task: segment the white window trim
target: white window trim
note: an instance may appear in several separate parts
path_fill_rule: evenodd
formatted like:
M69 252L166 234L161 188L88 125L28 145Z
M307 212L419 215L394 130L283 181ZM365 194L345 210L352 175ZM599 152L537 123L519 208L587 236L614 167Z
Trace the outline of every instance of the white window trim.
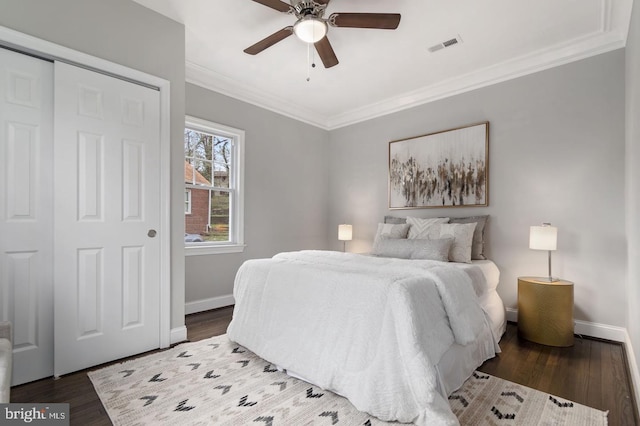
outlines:
M231 197L230 236L231 242L213 242L185 243L185 256L237 253L243 252L245 247L244 238L244 151L245 131L187 115L185 121L185 127L191 129L228 137L233 139L233 157L234 165L231 178L233 183L234 190L230 191Z

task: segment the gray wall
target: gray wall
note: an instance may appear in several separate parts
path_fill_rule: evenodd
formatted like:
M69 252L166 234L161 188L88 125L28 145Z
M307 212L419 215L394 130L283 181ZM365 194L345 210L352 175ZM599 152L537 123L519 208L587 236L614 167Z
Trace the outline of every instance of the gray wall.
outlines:
M628 257L629 270L628 283L628 315L627 326L632 345L635 350L635 360L636 368L640 363L640 215L640 166L640 94L640 22L640 4L636 1L632 11L632 17L625 51L626 55L626 126L627 194ZM636 383L637 390L640 383ZM640 397L636 392L636 398Z
M329 202L328 189L329 185L328 168L329 156L328 133L315 127L191 84L186 84L187 115L193 116L240 129L245 131L245 242L247 246L244 253L197 256L187 256L186 261L186 301L190 302L232 294L234 274L245 259L269 257L281 251L328 248L327 206Z
M183 25L128 0L57 0L53 1L33 0L0 0L0 25L85 53L169 80L171 84L171 140L179 141L171 147L172 199L182 199L184 189L182 181L184 162L181 142L184 126L185 39ZM171 290L172 300L171 311L171 328L184 326L184 223L182 203L173 203L172 208L171 233L172 237L171 250L172 265Z
M626 326L626 309L625 162L624 106L625 54L623 49L591 58L332 131L330 135L330 195L329 230L333 230L343 221L354 225L354 240L351 244L352 251L363 252L370 250L377 223L388 213L388 142L486 120L490 121L490 200L487 208L420 209L392 211L396 215L435 216L489 214L487 252L501 270L499 292L508 307L517 307L517 277L524 275L545 276L547 272L547 253L528 249L529 226L548 221L559 228L558 250L554 254L554 275L575 282L575 315L577 319L617 326Z

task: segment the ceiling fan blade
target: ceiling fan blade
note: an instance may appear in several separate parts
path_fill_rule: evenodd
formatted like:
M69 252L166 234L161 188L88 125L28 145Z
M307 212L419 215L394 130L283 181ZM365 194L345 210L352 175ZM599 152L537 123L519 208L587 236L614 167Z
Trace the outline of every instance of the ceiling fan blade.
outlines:
M323 5L328 5L328 4L330 0L314 0L316 4L317 3Z
M337 27L365 28L382 29L396 29L400 23L401 15L399 14L381 13L332 13L329 18L328 21L330 25Z
M291 11L291 6L289 4L279 0L252 0L254 1L281 12L289 12L290 9Z
M315 47L326 69L334 66L338 64L339 62L331 45L326 35L324 38L314 44Z
M293 26L288 26L274 33L244 50L244 52L251 55L255 55L261 52L271 46L279 42L293 34Z

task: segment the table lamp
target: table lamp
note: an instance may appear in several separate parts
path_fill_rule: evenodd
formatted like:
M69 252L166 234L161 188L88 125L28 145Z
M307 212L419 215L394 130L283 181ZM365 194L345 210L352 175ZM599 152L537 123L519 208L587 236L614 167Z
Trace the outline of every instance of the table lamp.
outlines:
M343 251L347 252L346 251L346 241L351 241L352 239L352 225L348 224L340 224L338 230L338 240L343 241Z
M557 228L550 225L550 223L543 223L542 226L530 226L530 238L529 245L530 249L541 250L548 250L548 281L551 282L558 281L558 279L552 277L551 256L551 251L557 250Z

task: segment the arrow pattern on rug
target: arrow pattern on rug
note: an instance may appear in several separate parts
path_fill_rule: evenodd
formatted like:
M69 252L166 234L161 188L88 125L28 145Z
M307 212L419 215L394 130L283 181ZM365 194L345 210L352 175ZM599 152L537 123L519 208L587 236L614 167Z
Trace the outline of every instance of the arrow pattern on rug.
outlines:
M188 399L187 399L180 402L174 411L189 411L195 408L194 406L186 406Z
M242 396L238 404L239 408L241 406L249 407L247 406L253 406L257 404L257 402L247 402L248 400L248 395Z
M221 376L219 375L213 374L214 372L214 370L211 370L205 374L204 378L210 379L213 378L217 378Z
M216 386L215 389L222 389L223 391L221 395L224 395L229 392L232 386L230 385L219 385L221 386Z
M267 364L269 365L265 366L263 372L268 373L276 372L279 370L276 368L271 368L272 364Z
M306 392L306 397L309 398L319 398L323 396L325 394L321 393L318 393L314 394L313 392L313 388L308 388Z
M151 396L144 396L139 399L144 400L146 400L145 404L143 406L145 407L153 403L157 398L156 394Z
M499 411L494 405L491 409L491 411L498 419L502 420L504 419L511 420L515 419L515 414L504 414Z
M490 376L486 375L481 375L476 371L475 370L472 374L476 379L487 380L488 380Z
M569 408L573 407L573 403L571 402L561 402L555 398L553 396L549 395L549 400L551 401L556 405L561 408Z
M452 400L459 400L462 405L466 408L469 404L467 400L461 395L452 395L447 399Z
M245 353L245 351L241 350L240 351L240 347L235 347L232 352L233 353Z
M161 378L159 377L163 374L161 373L155 375L148 381L151 382L161 382L166 380L165 378Z
M502 391L501 396L512 396L517 399L520 403L524 403L524 399L514 391L509 391L511 392L503 392Z
M321 417L331 417L332 421L332 425L334 425L338 423L339 422L338 417L338 412L334 411L326 411L318 415Z
M265 422L265 426L272 426L274 417L270 416L260 416L253 421L256 422Z
M188 422L205 424L213 412L216 417L216 424L252 424L256 426L275 426L318 423L374 426L382 423L367 413L358 412L347 400L332 393L274 370L276 365L260 358L247 349L222 336L213 340L194 343L146 356L123 365L115 365L88 373L104 406L115 424L131 426L139 423L143 415L147 424L184 424L186 418ZM451 407L462 424L473 424L479 414L490 422L523 423L532 418L537 421L539 416L546 421L569 416L576 419L575 424L606 425L606 414L573 402L496 378L477 371L466 384L450 397ZM493 401L501 401L503 405L497 403L492 407ZM152 390L156 387L162 387L161 391ZM525 406L530 414L524 415ZM272 406L275 401L283 405ZM213 381L207 379L225 378Z

